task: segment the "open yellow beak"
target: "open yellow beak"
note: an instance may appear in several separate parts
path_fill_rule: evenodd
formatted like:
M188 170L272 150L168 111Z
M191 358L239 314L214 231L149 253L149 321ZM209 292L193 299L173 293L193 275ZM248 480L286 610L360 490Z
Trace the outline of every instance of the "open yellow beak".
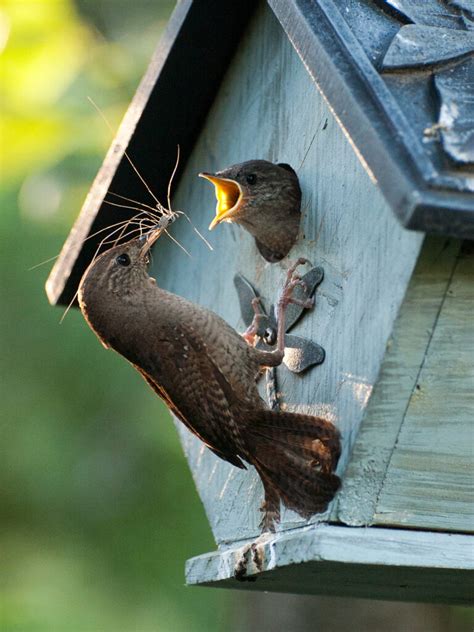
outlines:
M202 172L198 176L209 180L215 187L215 192L217 201L216 210L216 215L209 226L209 231L223 221L231 221L235 213L239 208L242 198L242 191L238 183L233 180L216 176L208 173Z

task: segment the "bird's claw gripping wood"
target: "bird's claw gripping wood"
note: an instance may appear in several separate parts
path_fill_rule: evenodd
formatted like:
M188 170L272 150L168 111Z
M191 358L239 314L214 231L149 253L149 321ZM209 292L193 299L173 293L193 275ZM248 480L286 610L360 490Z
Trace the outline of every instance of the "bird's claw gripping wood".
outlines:
M299 258L287 271L286 277L277 305L277 334L276 349L273 351L259 351L260 355L260 361L262 366L271 367L278 366L283 361L285 349L285 338L286 324L285 319L287 307L291 304L296 304L308 309L314 307L314 298L308 298L304 300L298 299L293 297L293 290L298 286L307 291L307 286L296 271L299 266L311 263L305 258ZM257 342L257 338L261 337L260 328L260 321L267 317L261 310L261 300L259 296L252 299L252 307L254 311L254 317L251 324L244 333L243 336L247 343L255 348Z
M314 305L314 299L310 298L303 300L293 298L292 294L295 287L300 286L307 290L306 285L296 271L299 266L310 263L308 259L301 257L288 269L286 279L280 297L278 301L277 312L278 332L277 337L277 350L284 355L285 341L285 323L286 309L291 303L300 305L310 310Z

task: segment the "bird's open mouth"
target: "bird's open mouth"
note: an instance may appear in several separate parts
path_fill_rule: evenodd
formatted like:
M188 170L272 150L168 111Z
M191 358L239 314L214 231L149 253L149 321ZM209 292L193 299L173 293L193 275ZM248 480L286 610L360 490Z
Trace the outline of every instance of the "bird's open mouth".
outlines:
M203 172L198 175L208 180L215 186L215 192L217 201L216 210L216 215L209 226L210 231L217 225L223 221L231 221L238 210L242 199L242 191L238 183L233 180Z

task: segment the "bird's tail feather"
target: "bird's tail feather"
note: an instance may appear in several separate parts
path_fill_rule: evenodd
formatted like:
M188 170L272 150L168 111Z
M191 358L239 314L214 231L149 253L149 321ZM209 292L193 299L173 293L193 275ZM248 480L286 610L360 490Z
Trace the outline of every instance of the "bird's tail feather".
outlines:
M256 417L252 415L252 421L247 430L252 451L252 462L261 477L265 490L265 501L263 507L265 514L263 526L271 529L274 522L279 520L279 501L305 518L326 509L340 485L340 479L334 474L340 454L340 436L338 430L332 423L321 418L295 413L266 410L261 410Z

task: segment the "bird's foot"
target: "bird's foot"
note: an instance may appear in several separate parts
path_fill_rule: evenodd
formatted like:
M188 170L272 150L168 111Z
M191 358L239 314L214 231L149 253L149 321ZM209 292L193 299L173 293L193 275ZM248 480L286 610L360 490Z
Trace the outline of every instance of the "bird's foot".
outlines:
M252 560L250 558L255 556L255 545L252 543L243 547L241 554L236 563L234 567L234 577L237 581L246 582L255 582L257 578L255 575L248 575L247 573L249 569L248 567L252 564Z
M293 291L297 286L301 287L306 291L309 289L296 271L299 266L304 264L311 263L305 258L301 257L288 269L287 276L280 295L277 308L278 336L277 349L284 354L285 316L287 307L291 304L296 304L308 309L314 307L314 298L310 297L305 299L298 299L293 297Z
M298 299L293 297L293 292L294 288L300 286L304 291L308 292L308 287L301 277L296 271L300 265L309 264L311 263L308 259L301 257L288 269L286 278L280 297L278 304L279 310L284 309L290 304L295 304L303 307L309 309L314 306L314 298L310 297L305 299Z
M262 312L261 307L261 301L260 297L256 297L252 299L251 304L254 311L254 316L252 322L242 335L248 344L252 346L255 346L259 337L260 325L261 320L267 316Z

